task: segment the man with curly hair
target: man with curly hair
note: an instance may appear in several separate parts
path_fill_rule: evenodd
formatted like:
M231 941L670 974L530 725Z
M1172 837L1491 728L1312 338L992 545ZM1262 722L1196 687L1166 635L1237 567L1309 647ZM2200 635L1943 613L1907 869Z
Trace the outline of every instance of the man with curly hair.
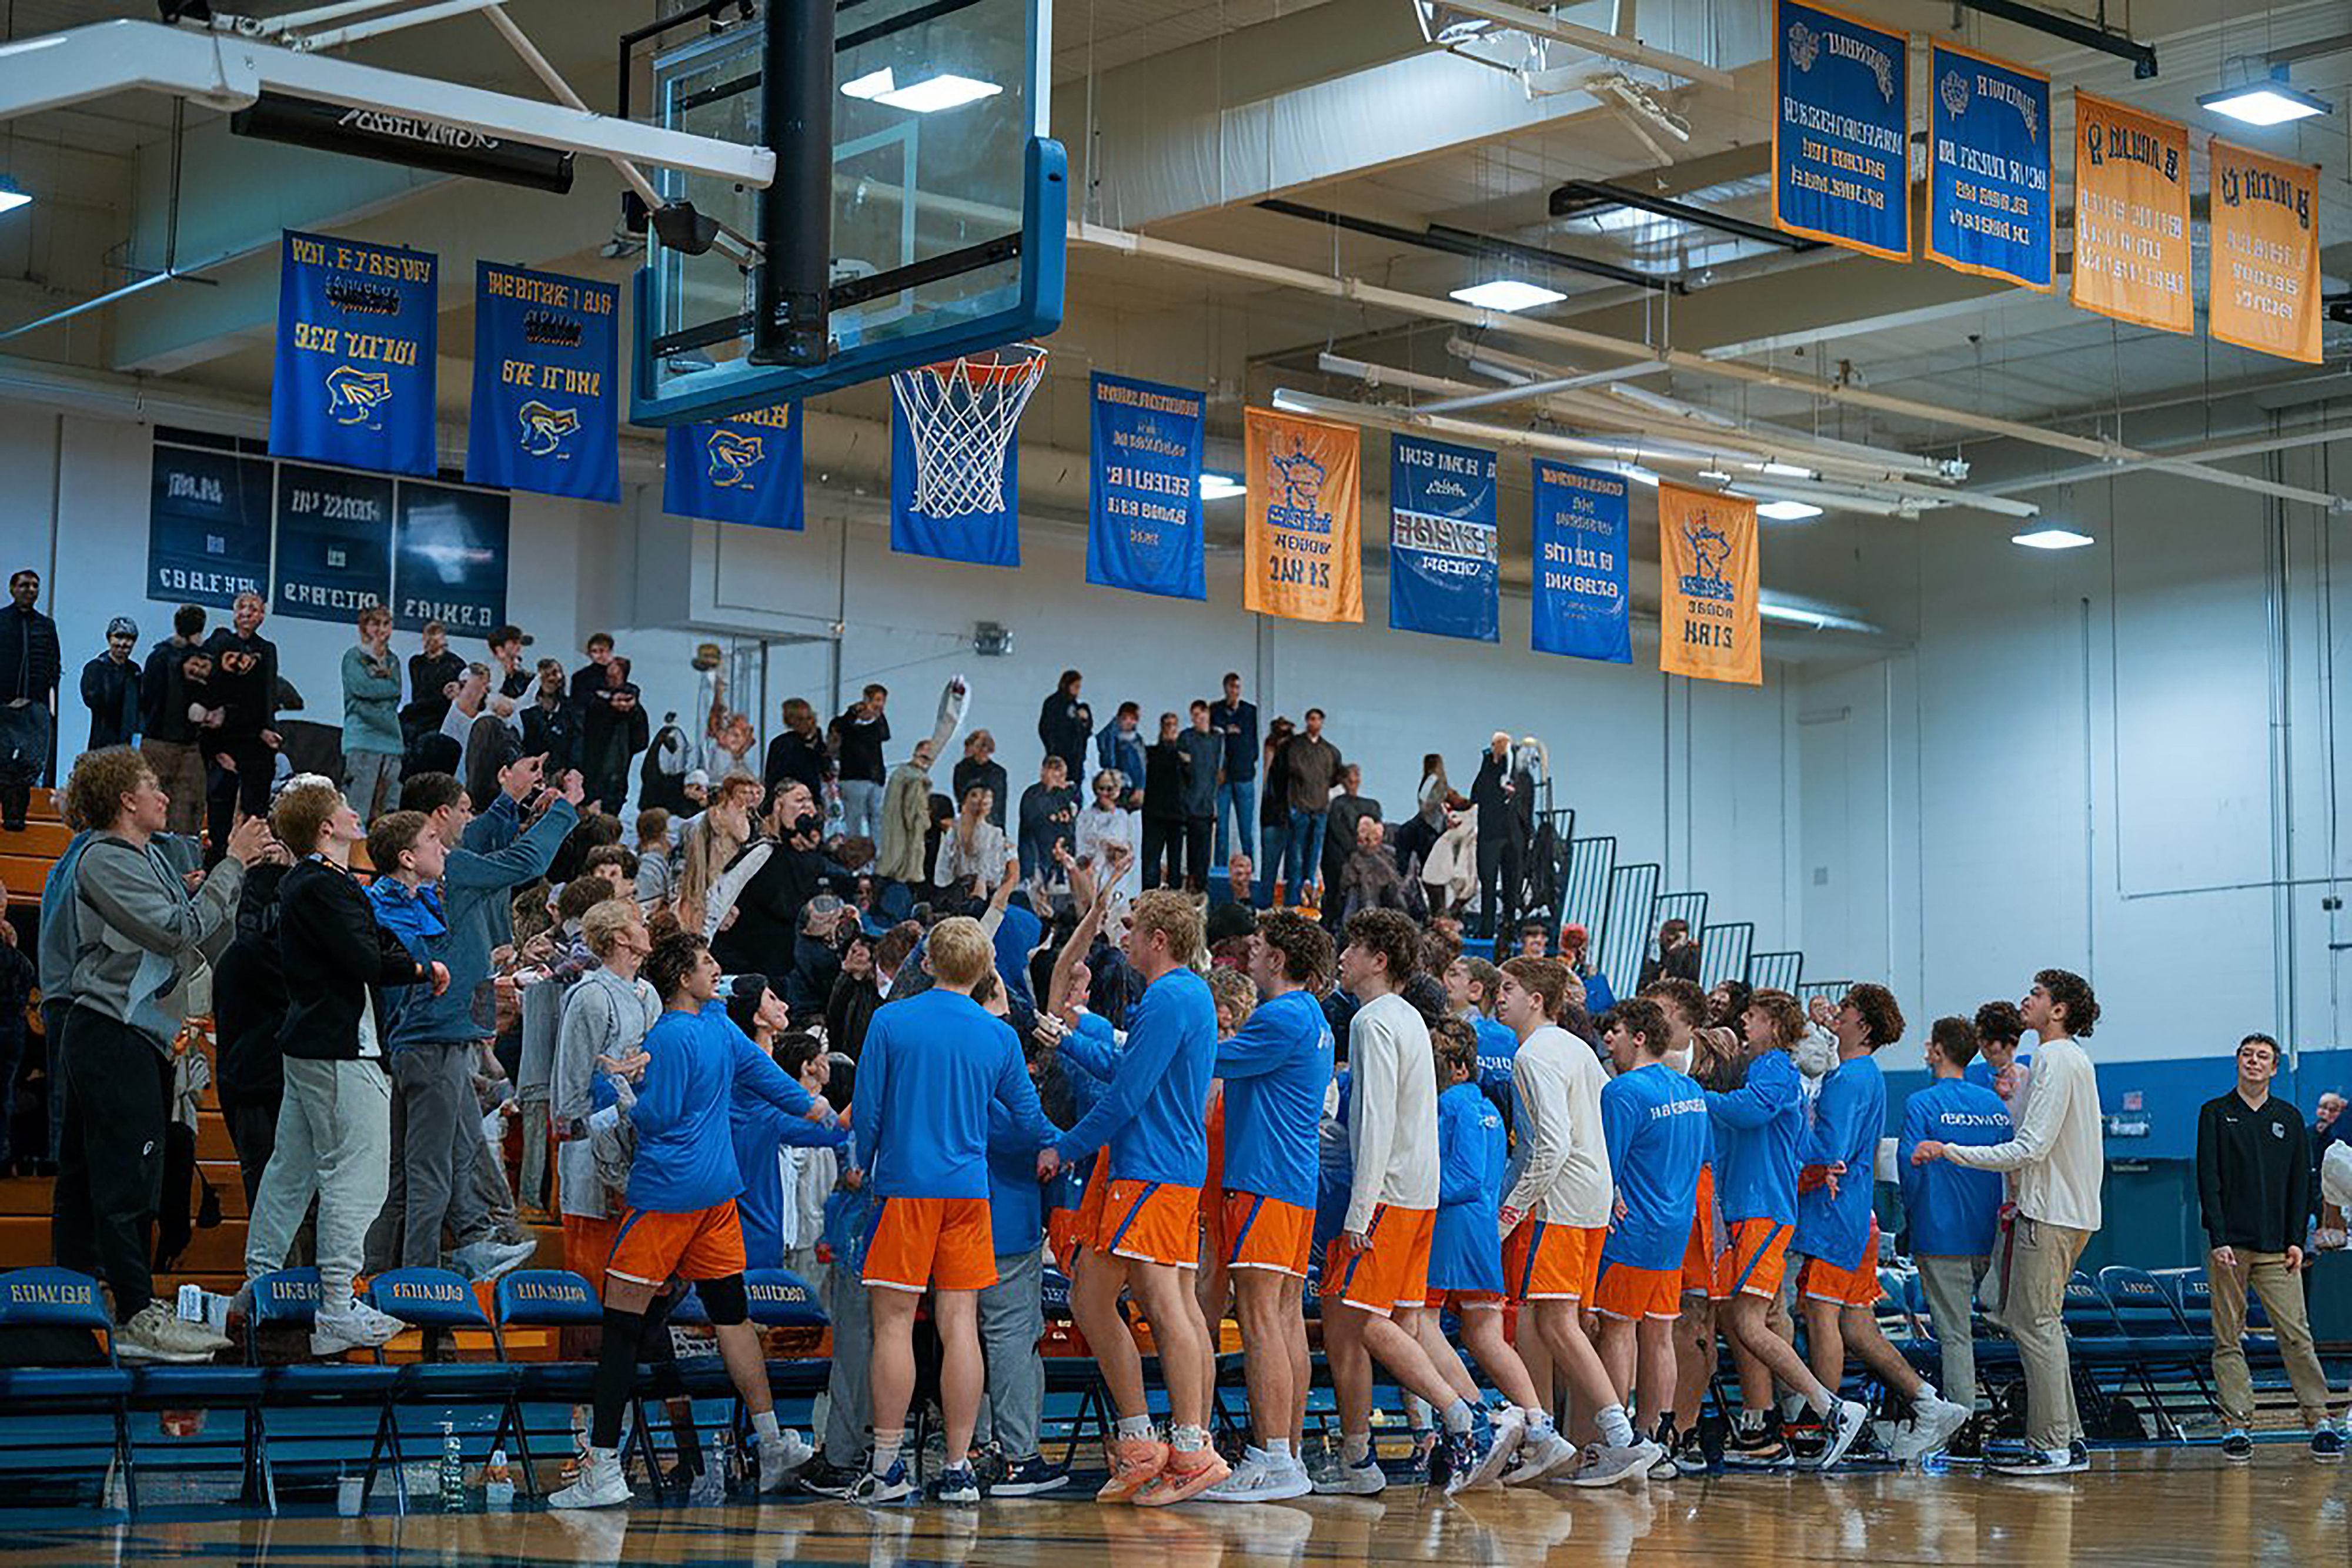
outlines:
M2062 1318L2065 1290L2076 1260L2102 1223L2103 1125L2095 1071L2078 1040L2091 1036L2100 1010L2089 982L2068 970L2041 970L2019 1008L2023 1023L2037 1035L2032 1087L2011 1140L1973 1147L1925 1139L1912 1152L1916 1166L1942 1159L1973 1169L2013 1172L2017 1214L2011 1239L2002 1322L2018 1344L2027 1384L2027 1452L2015 1459L1988 1466L1999 1473L2019 1476L2065 1475L2089 1469Z

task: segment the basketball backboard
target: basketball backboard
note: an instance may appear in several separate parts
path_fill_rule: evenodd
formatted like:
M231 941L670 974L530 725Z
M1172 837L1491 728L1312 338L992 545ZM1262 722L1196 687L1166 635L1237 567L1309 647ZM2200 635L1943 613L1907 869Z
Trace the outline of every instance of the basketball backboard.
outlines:
M693 256L651 234L637 283L634 420L656 426L782 402L1052 331L1061 321L1066 242L1066 158L1046 133L1051 0L835 0L829 103L810 114L813 88L765 89L766 65L789 52L771 37L805 0L769 0L760 16L661 53L654 62L652 119L660 126L749 144L773 145L762 120L832 121L829 180L814 172L796 182L788 151L780 150L777 183L767 193L702 174L663 172L656 184L665 200L683 200L746 235L762 236L807 278L820 246L828 288L822 351L814 334L754 353L759 279L721 246ZM830 216L825 227L789 221L821 203ZM763 204L772 202L775 220L763 227ZM777 75L814 82L806 68Z

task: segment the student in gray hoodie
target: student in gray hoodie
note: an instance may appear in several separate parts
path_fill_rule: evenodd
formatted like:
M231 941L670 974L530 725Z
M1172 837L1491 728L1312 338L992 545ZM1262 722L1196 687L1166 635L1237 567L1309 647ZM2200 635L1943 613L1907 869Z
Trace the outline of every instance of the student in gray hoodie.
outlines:
M100 1277L113 1292L115 1353L127 1361L203 1361L229 1345L224 1337L176 1318L169 1305L152 1299L152 1228L161 1201L165 1128L173 1103L175 1039L184 1019L187 984L231 939L246 867L271 840L266 821L244 819L226 838L224 860L191 892L191 865L164 831L171 800L138 752L123 746L86 753L76 764L66 789L68 820L85 834L45 894L43 918L71 956L68 1004L60 1019L63 1114L58 1174L53 1196L53 1244L59 1266Z

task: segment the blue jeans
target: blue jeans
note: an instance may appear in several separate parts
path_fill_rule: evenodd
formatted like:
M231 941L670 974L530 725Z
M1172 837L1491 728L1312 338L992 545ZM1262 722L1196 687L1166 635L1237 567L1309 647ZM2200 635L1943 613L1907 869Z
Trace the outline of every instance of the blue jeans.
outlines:
M1293 809L1290 814L1286 884L1287 900L1294 904L1299 903L1302 890L1319 878L1322 848L1327 822L1325 811Z
M1264 841L1264 858L1256 862L1254 903L1261 910L1271 906L1273 884L1283 876L1285 850L1291 835L1286 821L1262 823Z
M871 780L843 779L838 782L838 790L844 807L843 831L845 836L867 838L879 843L880 832L879 811L884 785Z
M1229 810L1244 852L1255 859L1255 783L1254 779L1224 782L1218 787L1215 800L1216 821L1215 841L1215 860L1219 870L1229 865L1232 852L1227 816Z

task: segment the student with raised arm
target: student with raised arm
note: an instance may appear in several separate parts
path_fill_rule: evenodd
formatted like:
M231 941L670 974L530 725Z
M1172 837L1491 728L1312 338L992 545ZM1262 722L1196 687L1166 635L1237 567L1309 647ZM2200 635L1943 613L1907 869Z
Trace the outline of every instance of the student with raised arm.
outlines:
M1915 1165L1945 1159L1970 1168L2013 1172L2017 1215L2011 1245L2007 1293L2001 1319L2019 1346L2027 1385L2027 1451L2018 1458L1988 1464L1988 1469L2012 1476L2071 1475L2089 1469L2063 1321L2065 1291L2078 1257L2100 1226L2105 1135L2095 1070L2076 1039L2090 1037L2100 1012L2094 992L2083 977L2056 968L2041 970L2019 1008L2023 1023L2038 1036L2030 1089L2012 1140L1979 1147L1923 1139L1911 1153Z

